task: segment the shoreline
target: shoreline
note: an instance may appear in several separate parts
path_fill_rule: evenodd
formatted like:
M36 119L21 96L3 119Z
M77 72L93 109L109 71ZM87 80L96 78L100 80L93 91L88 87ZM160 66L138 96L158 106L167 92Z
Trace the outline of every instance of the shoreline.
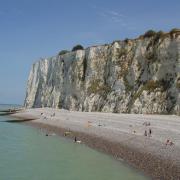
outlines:
M144 175L154 179L178 179L180 176L175 173L179 171L178 168L180 168L173 165L173 162L169 162L153 155L145 152L145 153L138 152L132 148L126 147L119 143L113 142L111 142L101 137L95 136L80 132L71 131L72 135L64 136L65 131L66 132L70 130L66 129L49 125L41 123L26 122L23 124L29 125L32 127L39 129L42 129L49 133L54 133L59 136L71 139L73 140L75 136L82 141L82 143L93 149L111 156L115 159L126 163L130 166L142 172Z
M65 132L69 131L72 132L65 137L73 139L76 136L78 140L83 141L81 142L89 147L112 156L117 160L121 160L136 169L141 171L144 174L153 179L180 179L180 164L178 160L174 162L173 156L171 157L175 152L179 152L179 147L173 147L173 154L171 153L169 157L166 154L161 156L161 151L159 154L152 151L148 149L145 144L144 149L138 148L138 144L140 140L146 141L147 146L152 143L155 143L153 149L163 148L160 150L166 152L168 148L164 150L164 145L160 144L148 138L140 137L136 137L131 142L129 139L128 143L121 141L118 142L114 135L114 137L109 139L103 135L102 132L100 136L92 131L85 131L76 129L72 124L64 125L62 120L60 124L52 123L50 122L54 120L44 120L39 119L31 121L25 122L23 124L29 125L36 128L44 130L49 133L54 133L60 136L64 136ZM30 114L24 112L21 114L17 113L15 116L18 118L28 118L28 115L32 115L32 111ZM106 134L108 132L105 128ZM134 144L132 142L137 140ZM42 112L47 112L46 110ZM126 139L127 135L125 134Z

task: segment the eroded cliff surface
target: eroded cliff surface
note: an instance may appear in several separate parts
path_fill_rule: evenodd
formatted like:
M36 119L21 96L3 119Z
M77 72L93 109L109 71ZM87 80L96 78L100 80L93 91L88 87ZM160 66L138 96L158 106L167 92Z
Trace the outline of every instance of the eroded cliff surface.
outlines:
M180 114L180 32L162 34L161 36L157 34L151 37L141 37L133 40L117 41L107 45L90 47L84 50L79 50L54 57L40 60L33 65L29 76L25 104L26 107L46 107L63 108L71 110L84 111L95 111L123 113L165 113Z

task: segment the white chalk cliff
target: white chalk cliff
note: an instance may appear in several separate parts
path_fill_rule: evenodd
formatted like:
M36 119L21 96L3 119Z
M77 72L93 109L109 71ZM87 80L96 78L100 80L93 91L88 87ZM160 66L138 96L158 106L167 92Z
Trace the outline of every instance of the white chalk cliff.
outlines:
M62 108L79 111L98 111L105 112L128 113L149 113L176 114L180 115L180 31L176 31L169 33L158 33L149 37L141 36L137 39L113 42L113 44L90 47L84 50L78 50L46 59L42 59L33 65L29 77L25 102L25 106L29 108L34 107L47 107Z

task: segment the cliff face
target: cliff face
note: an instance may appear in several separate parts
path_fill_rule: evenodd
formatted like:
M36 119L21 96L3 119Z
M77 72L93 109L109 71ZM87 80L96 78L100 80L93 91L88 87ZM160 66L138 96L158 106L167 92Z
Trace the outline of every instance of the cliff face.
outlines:
M167 113L180 114L180 34L177 32L173 34L168 33L161 36L156 35L148 38L142 37L132 40L118 41L108 45L91 47L84 50L79 50L54 57L37 61L32 67L29 77L25 102L25 107L46 107L63 108L71 110L84 111L92 111L132 113Z

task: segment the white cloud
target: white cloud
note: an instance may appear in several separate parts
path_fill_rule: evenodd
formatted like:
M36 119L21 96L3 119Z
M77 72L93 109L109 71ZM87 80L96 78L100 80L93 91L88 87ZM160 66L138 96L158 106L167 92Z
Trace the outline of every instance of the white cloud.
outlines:
M126 27L128 29L135 29L135 26L133 22L131 22L129 17L128 17L124 14L118 11L112 9L108 9L100 7L99 7L94 4L92 5L91 3L90 7L95 11L95 13L105 21L108 21L108 23L114 23L118 25L123 28Z
M118 23L123 26L124 26L125 22L125 20L126 16L116 11L112 10L108 10L102 9L103 10L99 10L98 15L102 17L102 18L106 18L106 20L116 23Z
M125 15L121 14L118 12L110 10L111 11L108 11L106 12L113 16L118 17L125 17Z

